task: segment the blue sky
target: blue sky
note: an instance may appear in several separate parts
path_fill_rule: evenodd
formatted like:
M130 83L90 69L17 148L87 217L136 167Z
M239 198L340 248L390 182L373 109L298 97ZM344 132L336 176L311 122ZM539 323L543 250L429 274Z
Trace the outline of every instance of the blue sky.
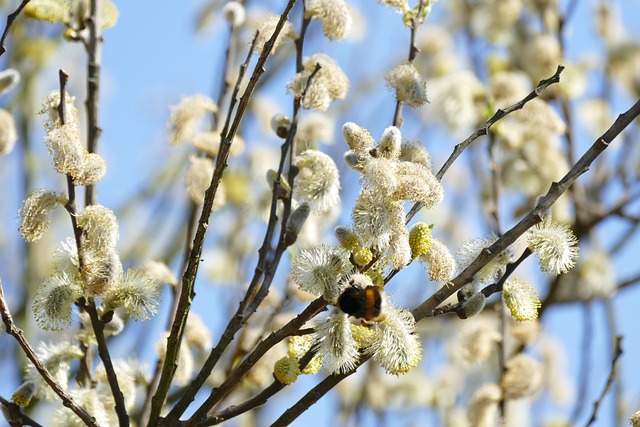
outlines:
M223 54L225 35L221 20L215 20L205 34L195 34L196 14L204 1L177 2L116 1L120 12L119 25L105 31L100 122L104 130L100 149L109 164L108 173L99 186L99 201L107 206L118 207L139 190L140 185L159 168L173 152L166 142L164 131L169 105L178 101L181 96L201 92L213 95L219 76L217 67ZM370 71L387 62L406 56L406 32L400 37L384 33L399 17L372 0L354 1L369 19L367 39L354 51L348 42L341 46L321 41L307 45L309 52L323 50L333 53L350 75L365 79ZM640 357L637 305L640 300L640 289L630 289L619 294L614 300L617 325L624 338L625 353L621 361L625 389L640 410L640 387L632 379L640 377L640 371L636 363ZM567 349L567 367L573 377L577 376L582 329L581 307L573 305L550 310L544 320L548 329ZM593 369L586 408L600 391L608 375L610 347L603 321L605 314L602 302L594 304L594 325L592 349ZM377 135L390 124L393 108L389 93L383 89L384 82L381 77L372 83L378 87L371 102L338 120L367 122L373 135ZM71 73L70 90L76 90L78 101L83 100L83 53L80 45L70 45L52 60L50 78L42 83L39 89L42 94L57 87L57 68L63 68ZM574 60L601 48L582 24L591 20L591 2L581 1L569 30L569 57ZM4 224L14 224L19 200L13 184L18 177L17 158L15 154L0 160L0 177L4 178L0 191L15 196L5 198L0 213ZM5 272L15 258L9 254L11 247L18 247L17 239L9 227L3 226L0 238L6 248L0 256L0 272L5 277L17 276ZM639 4L637 0L618 1L628 28L637 21ZM208 313L207 301L215 297L215 289L201 286L193 309L201 314ZM298 421L315 425L327 425L332 415L313 409ZM284 89L285 77L280 88L273 84L270 95L278 99L282 108L288 108L290 101ZM621 278L632 273L637 265L636 259L626 258L617 263ZM611 401L606 399L597 426L611 425ZM442 147L434 147L436 162L451 151L454 142L448 140ZM306 378L302 384L296 384L296 394L288 397L301 396L314 381ZM417 133L421 127L412 121L416 116L407 115L407 131ZM163 320L150 326L136 326L139 330L159 332ZM2 382L0 392L4 396L10 395L15 385ZM272 421L283 408L279 405L266 411ZM283 1L274 1L267 7L275 13L282 8ZM225 319L213 312L209 320L217 326ZM336 135L337 144L327 150L338 155L343 149ZM447 1L442 0L433 7L435 18ZM631 104L622 95L618 100L620 109ZM117 342L123 350L130 347L127 343ZM43 172L41 180L45 181L52 176ZM12 281L5 279L6 288ZM40 166L49 167L45 160ZM567 409L556 408L564 414Z

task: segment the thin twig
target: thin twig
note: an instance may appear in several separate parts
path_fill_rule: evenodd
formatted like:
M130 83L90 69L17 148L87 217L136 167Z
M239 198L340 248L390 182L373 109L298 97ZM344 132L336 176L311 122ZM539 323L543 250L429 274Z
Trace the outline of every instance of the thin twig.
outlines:
M185 388L182 396L167 416L169 422L176 422L180 416L194 399L195 395L202 386L208 377L221 356L228 343L224 340L225 334L223 333L221 340L211 351L199 372L188 387ZM256 33L248 52L246 59L240 67L240 71L232 95L225 125L221 135L224 135L229 125L229 118L233 110L239 89L240 84L243 78L255 46L258 34ZM251 283L249 289L254 282L257 283L262 276L263 268L260 268L262 259L259 256L258 265ZM265 249L263 262L266 263L266 249ZM183 273L183 277L187 272L189 266L188 262L187 267ZM263 247L264 249L269 242L264 242ZM183 287L181 294L185 291L183 278ZM179 299L178 308L182 307ZM230 341L234 338L232 334ZM190 256L187 261L190 262ZM271 227L275 228L275 224ZM191 250L193 253L193 245ZM236 314L240 312L240 308ZM229 329L230 325L226 327Z
M209 220L215 198L223 173L226 168L232 142L242 120L258 81L264 72L266 61L271 52L275 41L283 27L290 11L296 0L289 0L272 36L265 45L259 57L244 93L240 100L233 122L227 132L227 124L232 113L232 107L228 113L228 118L222 133L219 155L217 159L210 187L206 191L202 210L188 265L182 279L182 285L178 308L171 332L167 340L167 350L158 389L152 400L152 407L150 419L150 425L158 424L161 410L170 387L171 381L175 372L178 353L192 301L195 296L194 286ZM200 387L188 387L189 397L182 403L190 403ZM221 342L227 341L229 337L223 335Z
M98 345L98 353L104 365L109 385L113 394L116 412L118 416L120 427L129 427L129 420L124 401L124 397L120 389L115 371L112 364L104 333L104 324L98 317L96 307L94 301L90 300L86 304L81 301L79 305L81 309L87 311L90 317L92 326ZM65 206L70 215L75 238L79 262L79 269L82 270L83 266L83 262L81 246L82 242L82 230L78 227L76 219L75 196L75 187L71 175L66 175L69 195L68 201ZM61 125L66 125L66 85L68 81L68 74L63 70L59 69L60 91L60 103L57 107ZM85 380L90 377L89 368L87 358L90 356L88 347L85 351L85 356L81 362L81 374L80 378Z
M224 344L225 349L234 335L257 309L267 294L274 278L281 258L291 243L286 240L286 226L291 208L291 195L284 200L284 206L279 240L271 261L267 266L262 283L257 289L250 286L238 310L229 323L223 334L229 342ZM270 218L277 218L276 209L278 189L280 182L279 178L283 172L285 160L289 151L289 158L292 158L291 148L294 140L297 127L300 104L299 98L294 104L294 113L290 129L284 144L282 145L280 162L273 188ZM205 418L206 414L219 400L218 394L215 389L206 401L200 406L188 421L187 427ZM304 97L310 85L312 80L321 68L317 63L316 67L310 76L300 99ZM289 182L292 186L297 172L290 162ZM223 343L222 339L218 346ZM323 309L326 302L322 305ZM303 321L298 327L304 323ZM241 376L236 381L240 380Z
M208 411L216 405L219 401L230 393L234 388L240 384L241 380L245 375L267 351L287 337L293 335L303 325L317 314L325 309L326 302L323 298L318 298L308 305L309 306L297 316L277 331L272 332L269 336L260 342L256 347L231 373L221 385L213 389L208 398L194 414L188 422L186 426L195 425L205 417Z
M101 27L102 21L101 16L102 0L90 0L90 15L87 21L87 26L89 35L86 47L88 56L87 65L87 97L85 102L87 117L87 149L89 153L94 153L98 151L98 146L99 140L102 130L99 126L98 118L99 98L100 72L102 57L102 42ZM96 201L95 185L87 185L85 191L85 206L93 205Z
M8 412L9 418L7 421L11 427L31 426L32 427L45 427L40 424L22 412L20 407L12 402L5 399L4 397L0 396L0 404L4 405Z
M0 39L0 56L6 52L6 49L4 45L6 37L7 37L12 24L17 17L23 9L31 0L23 0L19 6L17 7L15 11L7 16L7 23L4 31Z
M416 321L433 314L434 309L473 278L473 275L504 250L533 225L541 221L544 214L566 189L581 175L588 170L589 166L598 155L602 153L615 138L634 120L640 115L640 99L629 110L619 116L613 124L592 146L578 161L559 183L554 183L546 196L542 197L535 209L519 223L507 232L493 245L483 250L481 254L461 273L448 285L444 287L411 312ZM360 361L355 369L349 373L345 374L329 376L310 391L279 418L271 427L280 427L288 425L341 381L356 371L355 370L369 359L365 358Z
M99 427L94 418L78 405L75 402L67 393L58 382L54 379L40 360L35 352L25 338L23 332L15 326L5 298L1 278L0 280L0 315L5 325L6 332L14 337L22 349L25 354L45 381L51 388L61 399L64 406L72 410L87 426L94 427Z
M197 426L205 426L216 425L239 415L257 407L264 405L268 400L271 397L286 387L286 385L275 380L273 383L256 395L237 405L230 406L208 418Z
M420 0L415 14L411 21L410 30L410 38L408 59L408 63L412 64L420 51L416 45L416 37L417 31L421 22L420 16L426 4L426 0ZM402 125L404 120L402 114L403 105L402 101L396 101L396 105L392 122L392 125L400 128Z
M619 290L624 289L628 287L633 286L639 283L640 283L640 274L635 276L624 280L618 284L617 289Z
M615 309L613 300L612 298L608 298L603 301L605 306L607 331L607 335L608 341L614 344L618 335L618 328L616 318L617 313ZM621 419L624 413L624 405L622 402L623 389L621 380L616 382L612 397L614 410L612 416L612 425L617 426L622 425ZM618 378L624 378L623 366L618 366L616 374Z
M77 212L75 203L76 197L75 187L73 179L70 175L66 175L67 188L68 196L65 208L69 214L75 239L76 250L78 254L79 269L82 269L83 264L83 260L81 256L82 236L82 231L77 224L76 213ZM91 378L91 357L90 346L86 346L81 340L79 344L84 355L80 361L80 367L77 376L78 383L82 385L86 384ZM57 109L61 126L66 125L66 88L69 76L63 69L59 69L60 102Z
M621 346L622 336L617 336L615 340L613 359L612 357L610 372L606 383L598 399L594 403L593 407L593 411L589 420L585 425L585 427L589 427L596 421L599 408L603 400L616 377L617 367L616 363L623 352Z
M305 411L319 400L323 396L341 381L355 372L355 370L348 373L327 376L326 378L308 392L297 402L283 413L270 427L283 427L290 424ZM358 367L369 359L369 357L365 357L359 361Z
M501 253L532 226L542 221L546 212L555 202L573 183L576 179L587 171L594 160L609 146L610 142L622 132L634 119L640 115L640 99L629 110L619 116L614 123L587 151L558 183L553 183L546 195L540 198L535 208L518 223L508 231L489 248L485 248L475 260L446 286L442 288L424 302L412 312L417 321L430 314L433 310L467 283L469 283L477 272L496 256Z
M226 97L230 87L229 79L232 71L232 55L234 42L237 37L237 26L229 25L229 38L225 52L224 60L217 98L218 109L212 115L211 131L215 131L219 123L219 119L222 109L223 102ZM189 212L187 218L186 237L183 260L180 270L180 275L184 274L191 254L193 240L198 218L198 205L189 199ZM156 362L154 373L150 382L140 416L140 425L145 425L149 420L151 409L152 398L156 391L158 386L162 370L162 359L158 358ZM171 291L172 305L165 329L167 335L170 333L178 307L179 299L179 288L176 286L171 286Z
M91 297L87 303L80 306L88 313L97 343L99 356L104 366L108 383L114 399L115 409L120 427L129 427L130 421L127 412L123 394L120 388L115 370L112 362L104 333L104 324L103 320L99 318L96 306L94 301Z
M440 181L444 175L461 153L479 137L487 134L490 128L498 121L515 111L521 109L530 101L536 98L549 86L553 84L558 83L560 79L560 75L564 69L564 66L559 65L554 75L547 79L542 80L534 90L524 98L518 102L504 109L498 109L491 118L486 121L483 127L478 129L466 139L462 142L456 145L453 152L435 176ZM422 207L422 203L416 203L411 209L407 215L407 221L408 223Z
M592 304L589 300L583 303L583 326L582 347L580 351L581 356L580 361L578 393L575 406L570 421L570 425L575 425L583 409L587 397L587 393L589 385L589 374L591 371L591 345L593 341L593 315Z
M519 259L511 263L507 264L505 272L497 282L486 286L480 291L485 295L486 299L495 293L502 292L504 284L522 262L528 258L533 253L528 247L519 258ZM431 315L436 316L448 313L455 313L462 307L462 302L455 304L450 304L436 308ZM431 317L430 315L425 317Z
M274 395L287 386L276 379L273 383L256 395L237 405L233 405L213 415L209 416L203 421L195 425L198 427L205 426L216 425L255 408L263 405ZM300 372L308 365L315 355L315 351L312 347L298 362Z

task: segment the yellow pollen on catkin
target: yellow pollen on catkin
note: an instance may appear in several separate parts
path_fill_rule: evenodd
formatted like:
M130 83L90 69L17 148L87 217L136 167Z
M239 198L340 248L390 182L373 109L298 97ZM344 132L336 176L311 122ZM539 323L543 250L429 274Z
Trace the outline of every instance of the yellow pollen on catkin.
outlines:
M353 252L353 256L354 260L357 265L362 266L366 265L370 262L372 261L373 257L371 250L367 249L360 249L362 250L357 250Z
M434 225L429 225L423 222L419 222L413 226L409 234L409 242L412 254L412 258L416 258L427 253L431 247L432 240L431 231Z
M289 385L296 381L297 377L301 374L299 367L296 357L286 356L276 362L274 366L274 376L281 384Z

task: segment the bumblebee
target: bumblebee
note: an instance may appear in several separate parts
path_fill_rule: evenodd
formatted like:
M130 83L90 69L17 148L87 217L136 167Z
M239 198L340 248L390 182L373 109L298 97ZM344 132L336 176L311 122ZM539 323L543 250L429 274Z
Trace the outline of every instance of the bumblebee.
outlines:
M351 286L344 291L338 299L338 306L344 313L369 322L378 322L384 320L386 316L385 312L386 300L383 287L379 286L369 286L362 288Z

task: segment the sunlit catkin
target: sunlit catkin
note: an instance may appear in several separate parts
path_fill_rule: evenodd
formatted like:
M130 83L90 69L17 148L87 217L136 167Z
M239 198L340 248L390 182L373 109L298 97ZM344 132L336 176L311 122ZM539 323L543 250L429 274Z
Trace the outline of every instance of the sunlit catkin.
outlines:
M41 189L33 192L26 198L21 209L19 210L18 214L21 218L21 224L19 228L22 237L28 242L34 242L40 239L49 227L49 214L59 201L58 195L51 191Z
M397 102L401 102L413 108L419 107L428 102L426 84L415 67L412 63L405 63L398 66L388 73L385 77L388 87L394 90Z
M293 190L295 199L301 202L307 202L315 212L327 212L334 208L340 201L339 191L340 189L340 181L337 167L331 157L317 150L307 150L299 155L296 160L296 165L299 169L299 173L294 182L294 186Z
M306 13L306 17L311 18L316 18L322 21L324 35L331 40L341 40L348 36L351 30L352 22L352 17L349 8L344 0L310 0L307 4Z

